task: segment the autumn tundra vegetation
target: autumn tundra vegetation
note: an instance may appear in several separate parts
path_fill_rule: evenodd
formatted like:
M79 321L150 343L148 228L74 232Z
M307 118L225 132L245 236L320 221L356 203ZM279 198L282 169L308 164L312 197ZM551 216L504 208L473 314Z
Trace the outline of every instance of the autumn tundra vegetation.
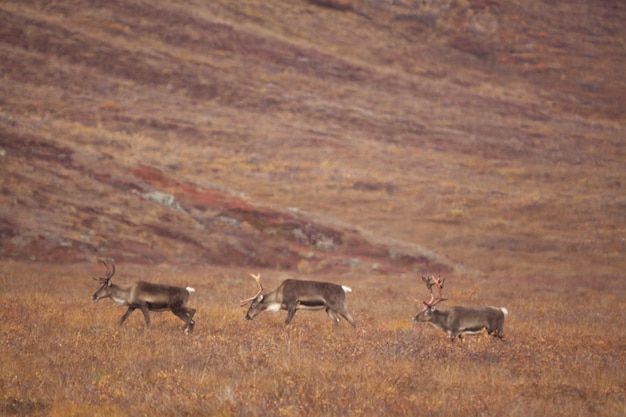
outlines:
M94 305L90 298L94 285L89 276L94 264L46 265L3 262L0 266L2 354L0 407L5 415L65 416L70 415L259 415L269 413L275 415L475 415L620 415L623 409L625 309L622 294L591 287L583 290L563 287L547 290L543 282L526 282L532 292L519 297L516 285L480 278L448 277L448 297L455 302L475 305L506 300L510 311L503 343L485 334L469 335L452 344L442 331L411 323L411 317L423 307L413 299L423 293L423 284L417 276L387 276L347 273L340 278L353 287L349 306L359 324L357 328L330 325L324 315L305 311L287 327L275 314L264 314L248 322L238 299L250 289L248 271L220 267L124 266L124 278L143 279L148 268L152 281L184 285L194 283L197 324L194 334L183 336L176 316L154 315L152 328L146 329L142 316L132 316L119 327L119 307ZM279 282L286 272L262 271L269 283Z
M84 416L601 416L626 416L626 169L626 53L626 5L623 1L459 0L329 0L99 1L24 0L0 2L0 416ZM272 292L261 291L242 306L255 292L252 273ZM117 272L103 270L100 259L114 258ZM94 292L114 299L93 303Z

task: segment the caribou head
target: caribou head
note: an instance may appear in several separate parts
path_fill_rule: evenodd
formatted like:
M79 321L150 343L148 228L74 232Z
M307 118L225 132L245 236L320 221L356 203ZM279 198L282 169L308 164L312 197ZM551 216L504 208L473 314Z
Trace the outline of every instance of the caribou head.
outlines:
M92 299L95 302L103 298L110 297L112 293L111 285L112 287L111 279L115 273L115 264L113 258L100 258L99 261L106 267L106 272L105 277L93 277L94 280L99 281L101 285L100 289L93 294Z

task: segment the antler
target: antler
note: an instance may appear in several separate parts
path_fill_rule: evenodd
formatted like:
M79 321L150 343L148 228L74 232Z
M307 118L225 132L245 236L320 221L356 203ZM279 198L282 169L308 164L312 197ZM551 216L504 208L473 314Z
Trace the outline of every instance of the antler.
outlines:
M258 291L254 296L244 300L240 300L240 306L244 306L248 304L258 297L263 291L263 288L260 281L260 274L254 275L255 274L250 274L255 280L259 286L259 290Z
M431 308L441 302L446 300L442 295L443 286L445 279L436 278L432 275L427 278L422 276L422 279L425 283L430 292L430 299L428 302L422 301L426 308ZM432 289L433 286L437 286L439 294L437 300L434 300L434 295Z
M111 258L99 258L99 260L105 267L107 271L105 277L93 277L94 280L98 280L102 282L105 282L110 280L114 274L115 272L115 261ZM108 262L112 265L110 269Z

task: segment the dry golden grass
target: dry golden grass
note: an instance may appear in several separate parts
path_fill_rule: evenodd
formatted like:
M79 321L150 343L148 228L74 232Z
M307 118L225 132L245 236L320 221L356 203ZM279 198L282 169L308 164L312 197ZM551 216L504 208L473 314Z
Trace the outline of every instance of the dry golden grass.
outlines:
M336 279L354 287L346 302L359 327L354 330L344 322L336 328L322 312L299 312L290 326L284 326L285 313L267 313L248 323L236 300L254 288L245 271L207 268L149 267L118 265L118 283L149 277L152 281L197 287L189 304L197 309L195 334L186 336L180 330L182 322L169 313L152 314L152 329L145 330L142 314L136 313L120 328L117 323L124 310L107 300L94 304L89 298L98 285L89 278L98 273L90 263L65 266L32 265L8 262L0 265L0 284L4 290L0 303L0 392L0 414L24 416L117 416L162 415L167 416L238 415L315 416L324 415L509 416L621 416L626 409L626 320L625 289L548 287L531 283L521 290L515 282L493 282L463 277L451 278L448 303L501 303L510 310L505 327L506 339L503 343L483 334L450 344L443 332L410 323L418 308L409 294L423 293L416 278L345 275ZM263 271L268 288L280 282L283 274Z
M147 2L23 1L0 4L0 289L0 414L24 416L254 415L611 416L626 414L626 331L624 158L624 6L617 2L576 0L555 5L539 0L485 1L190 1L180 5L164 0ZM286 267L304 277L346 283L355 289L346 302L359 327L334 326L323 313L298 313L290 327L283 324L285 312L245 322L237 301L253 288L247 271L211 265L262 265L268 288L287 278ZM480 335L452 345L442 332L410 322L420 308L414 301L424 290L419 278L408 275L434 264L456 270L446 289L451 304L500 304L509 308L504 344ZM153 314L153 329L145 330L142 315L135 313L121 328L116 324L125 310L108 301L91 303L99 267L85 261L105 254L118 260L117 283L140 279L198 288L189 305L198 309L196 333L184 337L179 320L169 313ZM346 245L333 251L293 238L307 228L334 231ZM142 198L150 191L168 192L184 205L184 213ZM280 217L298 223L282 241L273 221ZM231 206L253 212L235 219Z

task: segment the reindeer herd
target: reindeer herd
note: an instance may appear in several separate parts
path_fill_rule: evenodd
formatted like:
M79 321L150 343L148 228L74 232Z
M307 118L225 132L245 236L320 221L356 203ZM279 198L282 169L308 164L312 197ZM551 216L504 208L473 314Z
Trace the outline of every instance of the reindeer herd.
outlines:
M324 310L336 325L340 322L340 315L356 328L356 322L344 306L346 293L352 291L350 287L324 282L289 279L285 280L273 291L265 293L259 275L252 275L258 286L258 291L255 295L240 302L241 307L251 304L244 319L251 320L259 314L266 311L277 312L281 310L287 310L286 325L291 322L297 310ZM185 288L138 281L130 284L120 285L112 284L111 279L115 272L115 264L112 258L100 259L106 269L105 277L93 277L102 285L92 297L94 302L104 298L110 298L118 305L126 306L127 310L120 320L120 326L136 308L142 310L147 326L151 325L149 311L170 311L185 323L183 330L187 333L192 333L195 325L193 318L196 310L187 306L190 294L194 289L190 287ZM456 306L446 310L439 310L434 307L441 302L447 300L443 296L444 280L431 276L421 277L430 293L430 301L423 301L424 309L412 319L414 323L426 322L447 333L451 342L465 334L472 334L484 331L499 339L503 338L504 319L508 312L505 307L470 307ZM433 293L433 287L437 288L438 295L436 299Z

